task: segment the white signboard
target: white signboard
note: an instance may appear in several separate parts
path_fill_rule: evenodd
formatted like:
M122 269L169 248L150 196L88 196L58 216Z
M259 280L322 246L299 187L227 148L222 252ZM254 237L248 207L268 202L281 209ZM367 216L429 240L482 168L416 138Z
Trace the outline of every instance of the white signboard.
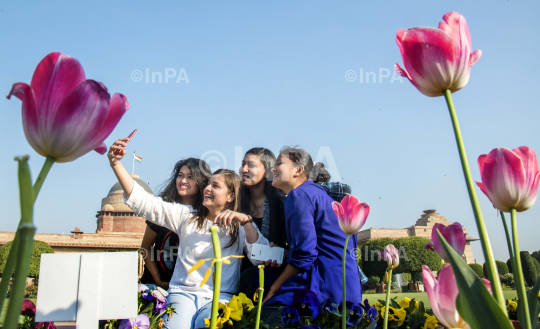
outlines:
M36 308L36 322L57 321L77 321L76 329L97 328L99 320L116 319L132 319L137 317L138 305L138 272L138 252L116 252L114 253L77 253L55 254L42 254Z

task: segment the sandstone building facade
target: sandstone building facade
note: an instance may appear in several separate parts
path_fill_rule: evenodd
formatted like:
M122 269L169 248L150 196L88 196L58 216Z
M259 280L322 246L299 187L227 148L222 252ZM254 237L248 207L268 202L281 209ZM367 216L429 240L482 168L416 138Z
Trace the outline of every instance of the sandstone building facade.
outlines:
M448 225L453 224L444 217L437 213L435 209L424 210L420 218L416 221L415 225L401 229L372 228L360 231L357 235L358 246L360 247L370 240L382 238L390 238L395 239L403 237L416 236L424 237L430 239L431 237L433 226L437 223ZM463 227L464 232L466 235L466 244L464 254L464 258L468 264L476 262L470 245L470 242L479 240L468 235L465 227Z

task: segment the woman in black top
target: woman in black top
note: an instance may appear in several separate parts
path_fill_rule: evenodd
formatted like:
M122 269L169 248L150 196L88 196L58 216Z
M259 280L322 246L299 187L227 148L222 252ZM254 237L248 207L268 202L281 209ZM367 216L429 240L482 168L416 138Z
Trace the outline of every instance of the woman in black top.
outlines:
M166 290L168 289L178 254L179 239L177 234L165 228L153 224L147 221L147 225L141 246L142 251L141 253L145 262L144 271L141 279L141 283L146 284L154 284ZM165 186L159 195L164 201L178 203L191 206L194 213L202 211L203 191L206 186L211 175L211 170L208 164L203 160L193 158L189 158L177 162L172 173L170 178L163 184Z
M271 170L274 165L276 158L272 151L265 148L256 147L247 151L244 157L239 173L242 178L240 211L251 216L254 222L263 236L268 239L271 245L275 245L287 249L284 208L283 203L285 197L279 190L272 186L272 175ZM258 280L257 269L249 262L243 262L241 281L241 291L245 293L251 297L259 284ZM265 286L272 283L279 275L284 267L278 267L274 262L273 267L268 267L265 271Z

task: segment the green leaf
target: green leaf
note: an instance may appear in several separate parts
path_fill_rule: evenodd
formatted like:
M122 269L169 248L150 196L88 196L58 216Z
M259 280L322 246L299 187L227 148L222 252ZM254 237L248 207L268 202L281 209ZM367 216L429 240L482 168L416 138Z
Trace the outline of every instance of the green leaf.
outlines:
M490 329L494 328L505 329L514 329L505 313L499 306L499 305L490 293L484 283L446 241L440 232L437 232L440 241L450 261L456 280L459 291L456 301L457 311L465 321L469 324L472 329Z
M538 315L540 312L540 304L538 301L538 294L540 290L540 275L537 279L535 284L532 289L526 291L527 298L529 309L529 313L531 317L530 321L531 323L531 328L538 328ZM526 327L523 325L526 321L526 319L523 319L524 315L523 308L523 303L518 303L517 311L520 324L522 324L522 327Z
M375 321L371 323L366 329L372 329L376 326L377 322Z

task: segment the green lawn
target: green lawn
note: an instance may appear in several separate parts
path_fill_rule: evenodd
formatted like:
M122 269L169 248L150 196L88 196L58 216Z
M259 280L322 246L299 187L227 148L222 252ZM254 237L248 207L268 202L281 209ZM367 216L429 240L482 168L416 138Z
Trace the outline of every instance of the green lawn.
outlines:
M391 298L397 297L397 302L401 301L404 297L408 297L408 298L423 302L426 307L431 307L427 295L427 293L423 292L407 292L403 293L399 293L391 294ZM367 298L370 305L372 305L379 300L386 300L386 294L364 294L363 299ZM506 299L512 299L517 297L517 293L516 290L504 290L503 293Z

